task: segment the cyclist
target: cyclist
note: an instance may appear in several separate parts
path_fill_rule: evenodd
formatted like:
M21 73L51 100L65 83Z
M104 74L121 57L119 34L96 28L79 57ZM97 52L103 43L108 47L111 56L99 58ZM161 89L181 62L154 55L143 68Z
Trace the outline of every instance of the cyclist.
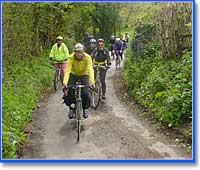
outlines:
M90 39L94 38L92 36L92 34L91 36L89 32L86 32L85 35L84 39L82 40L82 44L83 44L85 48L85 52L88 53L89 53L89 49L90 47L89 48L90 44Z
M96 39L92 38L91 40L90 38L90 43L89 47L91 48L88 49L88 53L90 56L92 52L96 47Z
M126 48L126 40L124 39L122 39L121 44L121 48L122 52L120 53L121 59L122 60L123 59L123 55Z
M127 43L130 37L128 34L128 32L125 32L124 38L126 41Z
M62 36L58 36L56 39L57 42L54 44L49 55L51 61L55 63L54 64L55 69L59 68L59 65L61 65L62 75L62 77L64 77L64 73L66 68L66 61L69 55L69 52L67 47L63 42L63 38Z
M81 82L82 85L94 85L94 73L93 69L91 56L84 52L84 46L79 43L75 45L74 49L74 53L71 54L68 58L67 64L67 68L65 72L64 81L64 86L63 91L65 91L68 85L75 85L77 81ZM69 111L68 116L71 120L74 116L74 109L71 104L75 104L76 101L75 96L75 90L71 89L66 93L66 91L63 97L64 101L64 102L68 107L69 105ZM85 110L90 107L91 103L91 97L89 91L87 87L82 89L82 95L81 93L82 101L83 113L83 117L86 118L88 117L88 112Z
M116 38L115 45L114 46L114 50L117 57L119 54L122 59L122 43L120 39L121 38ZM117 59L117 58L116 57L116 59Z
M112 55L114 60L114 53L113 49L114 51L113 47L114 49L115 40L115 36L111 36L111 38L109 42L111 54L111 57Z
M111 64L111 62L108 49L104 47L104 40L100 38L99 40L98 38L97 44L97 48L94 49L91 55L93 60L93 63L99 65L106 66L107 64L107 68L110 68ZM106 69L100 68L100 77L102 85L102 99L105 99L106 88L106 84L105 80L106 76ZM96 78L96 72L94 69L95 75Z

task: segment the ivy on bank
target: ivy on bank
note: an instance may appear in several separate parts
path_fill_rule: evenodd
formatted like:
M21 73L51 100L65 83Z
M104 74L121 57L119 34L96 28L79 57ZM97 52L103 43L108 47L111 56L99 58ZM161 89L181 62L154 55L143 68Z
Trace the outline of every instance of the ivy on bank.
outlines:
M25 140L25 134L23 130L27 124L31 119L31 114L32 110L36 107L36 104L40 97L43 90L50 85L53 79L53 68L47 60L48 53L46 51L41 53L39 57L30 58L22 61L18 64L6 68L3 65L3 80L2 93L3 91L2 98L2 123L3 149L2 153L3 158L17 158L16 151L17 147Z

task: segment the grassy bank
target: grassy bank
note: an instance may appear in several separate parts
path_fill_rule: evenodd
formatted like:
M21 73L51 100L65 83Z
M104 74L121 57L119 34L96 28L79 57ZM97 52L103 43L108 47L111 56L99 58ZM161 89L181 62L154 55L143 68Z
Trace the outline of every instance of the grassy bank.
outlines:
M50 85L52 81L53 72L53 68L50 64L48 57L48 52L44 51L37 57L32 58L22 61L18 64L15 64L9 67L3 66L2 102L2 131L3 143L2 141L3 147L3 153L2 158L17 158L16 151L17 147L25 140L25 134L23 130L27 124L31 119L31 113L34 108L36 108L37 101L38 101L44 89Z

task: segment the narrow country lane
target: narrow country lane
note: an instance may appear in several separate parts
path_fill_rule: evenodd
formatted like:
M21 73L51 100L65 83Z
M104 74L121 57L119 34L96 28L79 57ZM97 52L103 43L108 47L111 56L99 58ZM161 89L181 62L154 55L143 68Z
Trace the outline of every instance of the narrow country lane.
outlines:
M96 110L90 109L89 118L83 121L83 129L81 133L81 139L79 143L76 143L76 131L72 125L72 121L67 118L68 109L62 102L62 91L55 92L51 93L49 97L40 103L40 108L33 113L33 121L31 122L32 132L29 136L27 144L24 150L24 154L22 158L27 159L31 158L48 159L186 159L190 158L188 155L180 151L176 145L169 142L165 136L159 134L155 134L155 131L145 125L145 121L140 121L135 114L139 109L131 109L126 106L126 103L121 102L115 91L115 85L113 81L116 71L113 66L107 73L107 96L106 100L102 101L98 109Z

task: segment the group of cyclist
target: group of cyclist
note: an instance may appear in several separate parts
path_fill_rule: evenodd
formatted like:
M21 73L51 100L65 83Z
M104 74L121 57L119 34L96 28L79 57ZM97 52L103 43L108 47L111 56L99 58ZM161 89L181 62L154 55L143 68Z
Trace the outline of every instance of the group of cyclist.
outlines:
M119 55L121 57L121 61L123 59L123 55L125 50L127 46L127 43L129 39L129 36L127 32L126 32L124 37L122 38L113 36L112 35L110 40L109 43L110 47L111 55L113 58L114 60L116 55L117 56Z
M97 41L92 35L90 35L87 31L81 45L81 43L77 43L74 47L74 52L69 55L69 51L67 47L63 42L63 36L58 36L55 43L52 48L49 56L51 61L54 62L54 67L57 68L59 63L61 66L61 71L63 76L63 80L64 88L63 86L64 97L63 95L64 103L69 107L69 111L68 115L69 119L73 119L75 114L74 113L74 108L72 107L76 102L75 93L74 89L69 89L66 87L77 84L75 82L79 82L83 85L88 85L95 89L95 83L96 71L93 65L99 65L104 66L108 69L100 69L100 78L102 85L102 99L105 99L106 89L106 71L110 68L111 64L111 59L109 54L109 50L105 46L104 40L100 37ZM110 44L111 52L116 50L120 50L121 59L126 46L127 41L128 43L128 33L126 33L123 39L118 38L113 36L111 37ZM83 117L86 118L88 117L88 113L87 109L91 106L91 96L89 91L89 87L85 87L82 91L81 96L82 99Z

